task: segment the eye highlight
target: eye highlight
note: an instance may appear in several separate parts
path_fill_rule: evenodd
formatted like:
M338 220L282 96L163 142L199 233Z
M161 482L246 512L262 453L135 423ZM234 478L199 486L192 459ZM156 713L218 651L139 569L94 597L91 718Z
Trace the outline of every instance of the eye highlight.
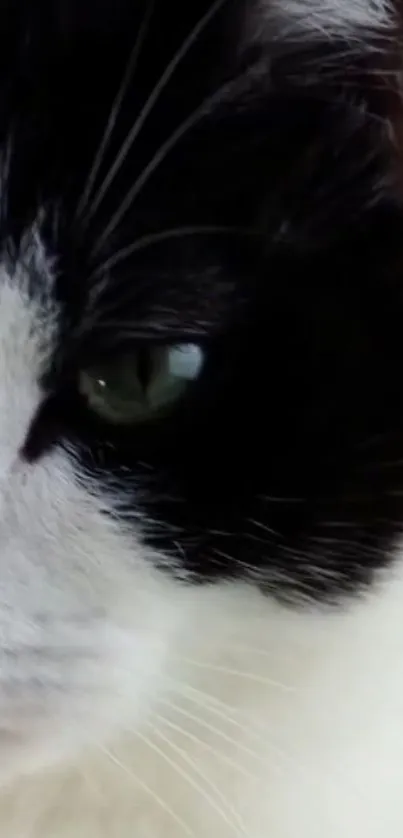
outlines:
M199 377L204 361L202 349L195 344L181 344L183 345L142 347L113 361L80 371L78 384L80 393L85 399L89 408L101 418L111 423L125 425L143 423L157 418L172 406L185 394L191 383Z

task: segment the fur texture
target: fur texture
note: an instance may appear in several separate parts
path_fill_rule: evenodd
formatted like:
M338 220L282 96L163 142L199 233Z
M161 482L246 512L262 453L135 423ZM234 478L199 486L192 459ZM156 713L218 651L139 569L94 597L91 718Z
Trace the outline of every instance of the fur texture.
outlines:
M93 0L3 1L3 49L0 61L1 218L0 307L0 833L8 838L367 838L400 838L402 834L403 705L403 465L401 185L401 38L398 6L381 2L195 0L189 4ZM128 356L141 381L153 351L183 343L197 344L203 352L203 369L177 402L151 422L118 424L95 409L80 385L84 373L113 366L117 381Z
M362 38L362 34L387 29L396 18L396 10L390 0L353 0L349 2L345 0L327 0L323 4L317 0L274 0L261 0L257 10L262 19L262 35L270 33L270 26L277 28L283 27L282 33L285 38L297 33L304 34L306 38L318 37L319 38L342 35L348 39Z

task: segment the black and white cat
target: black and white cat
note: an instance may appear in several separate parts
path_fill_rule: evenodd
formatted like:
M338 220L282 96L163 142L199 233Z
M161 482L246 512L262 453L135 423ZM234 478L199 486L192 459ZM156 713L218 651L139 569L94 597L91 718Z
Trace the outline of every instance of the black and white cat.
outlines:
M2 0L0 70L0 836L10 838L400 838L403 834L403 247L402 106L403 34L400 4L376 0Z

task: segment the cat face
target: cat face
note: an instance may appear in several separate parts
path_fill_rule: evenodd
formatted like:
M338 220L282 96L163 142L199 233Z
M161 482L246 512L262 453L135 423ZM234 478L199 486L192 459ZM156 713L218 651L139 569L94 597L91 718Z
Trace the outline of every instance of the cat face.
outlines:
M9 771L74 750L128 713L140 715L160 688L176 636L187 629L188 591L231 583L257 586L268 599L336 601L363 589L390 560L402 522L403 402L399 363L403 352L399 179L394 150L393 93L372 83L378 69L389 65L394 23L383 3L306 3L193 2L175 13L170 3L49 2L40 16L22 2L5 5L0 94L0 133L2 156L0 304L0 738Z

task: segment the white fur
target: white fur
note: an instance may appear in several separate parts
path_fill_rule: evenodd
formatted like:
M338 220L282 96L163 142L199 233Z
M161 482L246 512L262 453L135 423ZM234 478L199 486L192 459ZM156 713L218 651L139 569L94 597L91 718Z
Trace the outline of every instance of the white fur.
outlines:
M82 476L67 453L59 449L31 466L17 456L28 426L40 403L39 374L57 329L57 313L43 299L34 304L27 294L23 265L12 277L3 268L0 287L0 835L10 838L285 838L399 838L403 833L403 566L399 566L369 594L336 610L297 610L277 605L244 583L191 588L155 571L152 557L115 516L102 514L113 509L113 500Z
M403 827L401 788L403 777L402 703L403 693L402 615L403 579L401 574L372 596L339 613L294 613L266 601L251 589L233 586L185 592L172 586L171 594L186 629L169 650L169 667L154 710L139 723L136 707L130 725L128 718L101 736L73 763L17 782L0 806L0 834L15 838L176 838L180 835L261 838L401 838ZM133 695L139 686L135 673L128 688ZM85 729L82 742L91 738Z

